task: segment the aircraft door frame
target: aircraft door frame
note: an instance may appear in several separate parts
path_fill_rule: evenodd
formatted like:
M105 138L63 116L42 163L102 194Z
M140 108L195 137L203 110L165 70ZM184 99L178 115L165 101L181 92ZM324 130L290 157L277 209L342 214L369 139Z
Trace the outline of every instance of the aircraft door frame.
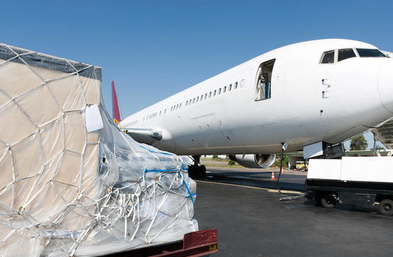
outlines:
M257 71L256 75L255 84L255 101L257 101L266 100L271 98L271 87L272 75L276 59L271 59L260 64Z

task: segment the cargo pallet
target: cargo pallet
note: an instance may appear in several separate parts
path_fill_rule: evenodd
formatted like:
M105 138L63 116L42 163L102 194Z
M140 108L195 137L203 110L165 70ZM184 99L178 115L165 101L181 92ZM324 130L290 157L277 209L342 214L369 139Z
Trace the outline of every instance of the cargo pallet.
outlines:
M104 255L107 257L111 256L112 257L192 257L207 256L214 253L218 252L217 241L217 229L210 229L208 230L203 230L189 233L184 235L183 240L178 241L159 245L141 248L123 252L115 253L108 255Z

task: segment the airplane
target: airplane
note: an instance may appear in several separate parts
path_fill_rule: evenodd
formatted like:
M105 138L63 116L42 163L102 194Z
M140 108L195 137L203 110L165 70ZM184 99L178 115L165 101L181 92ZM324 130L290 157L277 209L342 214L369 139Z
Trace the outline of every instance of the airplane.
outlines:
M116 93L112 83L112 89L114 105L114 116L129 135L139 142L149 144L160 149L180 155L193 156L194 164L188 167L191 174L205 175L206 169L200 162L200 155L225 154L246 168L266 168L272 165L278 152L285 150L290 151L303 150L305 159L317 156L332 157L343 152L342 142L358 134L382 124L393 116L393 59L373 45L359 41L343 39L323 39L292 44L270 51L182 91L136 113L122 120L118 109Z

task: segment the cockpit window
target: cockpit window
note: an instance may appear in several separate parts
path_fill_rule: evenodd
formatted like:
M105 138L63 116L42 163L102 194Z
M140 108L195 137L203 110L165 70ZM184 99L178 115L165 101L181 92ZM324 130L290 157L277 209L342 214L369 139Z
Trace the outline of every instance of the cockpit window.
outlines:
M334 63L334 50L329 50L331 51L327 51L323 53L321 63Z
M346 59L354 57L356 57L355 53L354 53L353 49L349 48L345 49L339 49L338 52L338 62L339 62Z
M377 49L368 49L362 48L358 48L356 49L360 57L388 57L385 55Z

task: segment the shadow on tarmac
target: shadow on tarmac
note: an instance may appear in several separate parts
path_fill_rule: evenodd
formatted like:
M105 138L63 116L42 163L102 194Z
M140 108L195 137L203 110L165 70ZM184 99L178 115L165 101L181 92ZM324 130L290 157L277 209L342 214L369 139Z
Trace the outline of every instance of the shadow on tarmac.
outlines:
M284 172L278 181L278 172L274 172L275 174L275 180L272 179L272 171L255 172L239 171L231 171L219 169L208 169L206 177L198 179L200 180L216 182L239 185L270 189L277 189L278 185L277 182L279 181L279 188L282 190L289 190L294 191L305 192L305 188L304 185L306 177L306 174L302 173L298 174L289 174Z

